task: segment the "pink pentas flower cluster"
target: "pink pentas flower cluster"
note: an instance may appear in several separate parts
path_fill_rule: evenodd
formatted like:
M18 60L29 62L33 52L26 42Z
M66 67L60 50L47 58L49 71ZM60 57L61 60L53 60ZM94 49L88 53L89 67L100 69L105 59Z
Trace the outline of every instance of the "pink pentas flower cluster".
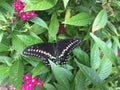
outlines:
M21 0L14 0L13 6L15 10L17 16L21 17L21 20L24 21L30 19L28 18L33 18L37 16L38 15L34 12L36 11L29 11L25 12L24 10L25 4L26 6L25 2L24 2Z
M37 78L34 78L29 75L31 74L26 74L25 76L24 74L23 80L24 84L22 85L21 90L34 90L34 86L37 85L35 86L41 87L42 86L42 82Z
M23 83L25 83L21 86L21 90L34 90L34 88L35 86L39 88L40 86L41 88L43 84L38 78L34 78L29 74L25 74L23 78ZM11 90L16 90L15 87L14 88L12 85Z

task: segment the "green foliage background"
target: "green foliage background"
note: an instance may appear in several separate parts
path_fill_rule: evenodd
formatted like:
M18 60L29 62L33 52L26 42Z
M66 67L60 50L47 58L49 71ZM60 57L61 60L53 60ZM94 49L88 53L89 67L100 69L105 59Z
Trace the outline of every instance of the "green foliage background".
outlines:
M25 11L33 10L37 11L38 17L29 20L24 22L14 15L15 12L12 6L13 0L5 0L0 2L0 81L3 85L10 84L15 86L19 90L22 84L22 78L25 73L30 73L34 77L38 77L44 82L43 86L40 90L120 90L120 58L118 55L118 51L120 48L120 0L23 0L26 4ZM27 57L22 54L23 49L30 45L42 42L53 42L54 40L58 41L69 37L79 37L82 41L81 45L74 49L66 65L61 66L57 65L50 61L51 69L47 67L47 66L43 64L41 59L31 57ZM66 33L57 35L58 29L61 24L64 24L66 28ZM11 23L12 18L16 18L16 23Z

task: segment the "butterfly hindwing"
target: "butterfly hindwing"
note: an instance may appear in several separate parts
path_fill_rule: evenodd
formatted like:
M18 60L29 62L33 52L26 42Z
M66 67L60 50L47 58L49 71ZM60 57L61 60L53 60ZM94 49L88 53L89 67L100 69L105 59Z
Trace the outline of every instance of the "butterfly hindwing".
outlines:
M67 59L69 56L69 55L75 47L79 45L81 41L79 40L81 39L75 38L68 38L70 39L65 39L60 41L56 44L58 44L58 49L59 55L58 53L59 58L58 56L59 60L60 65L61 64L65 64Z

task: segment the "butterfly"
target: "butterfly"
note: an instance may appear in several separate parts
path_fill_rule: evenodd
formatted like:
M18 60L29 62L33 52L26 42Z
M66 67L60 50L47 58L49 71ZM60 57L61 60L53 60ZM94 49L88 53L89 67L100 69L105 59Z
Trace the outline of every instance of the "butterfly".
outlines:
M68 58L73 49L78 46L81 42L81 40L77 38L67 38L69 39L65 39L57 42L49 43L48 42L35 44L30 46L26 47L23 52L24 55L31 56L35 57L42 58L43 63L47 64L45 65L50 65L48 60L52 60L53 62L57 64L57 63L60 64L66 64L66 61Z

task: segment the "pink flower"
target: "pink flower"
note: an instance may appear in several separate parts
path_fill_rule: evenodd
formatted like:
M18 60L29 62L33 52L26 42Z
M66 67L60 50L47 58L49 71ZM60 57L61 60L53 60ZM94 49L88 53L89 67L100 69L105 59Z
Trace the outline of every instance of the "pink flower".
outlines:
M26 3L25 5L25 2L22 2L22 6L25 7Z
M33 78L29 75L31 74L25 74L23 78L24 83L26 81L28 81Z
M25 90L26 86L24 83L21 88L21 90Z
M13 5L16 11L18 12L22 10L23 10L24 6L24 4L20 1L22 0L15 1L17 0L14 0L14 1Z
M34 12L36 11L30 11L29 16L33 18L37 16L38 15Z
M66 32L66 28L62 25L60 26L59 27L58 34L64 34Z
M21 16L21 20L24 21L28 20L29 18L33 18L37 16L38 15L34 12L36 11L24 12L24 8L26 4L24 4L26 3L21 0L14 0L13 6L16 12L15 11L15 15L19 16L20 18Z
M36 84L37 84L37 86L41 87L43 84L39 79Z
M34 90L34 85L33 85L30 83L26 84L23 84L21 88L21 90Z
M35 85L39 86L37 87L42 87L43 83L37 78L35 77L34 79L31 75L30 77L30 74L25 74L23 78L23 83L25 83L21 86L21 90L34 90ZM17 90L13 87L14 88L10 90Z
M29 19L29 14L26 12L21 12L20 17L21 15L21 20L24 21Z
M26 83L30 83L34 85L35 85L38 79L39 78L32 78Z
M12 86L11 85L10 90L16 90L14 86Z
M30 77L30 74L25 74L23 78L23 81L24 83L21 88L23 90L34 90L34 86L36 85L40 87L42 87L43 83L37 78L35 77L34 79L31 75Z

